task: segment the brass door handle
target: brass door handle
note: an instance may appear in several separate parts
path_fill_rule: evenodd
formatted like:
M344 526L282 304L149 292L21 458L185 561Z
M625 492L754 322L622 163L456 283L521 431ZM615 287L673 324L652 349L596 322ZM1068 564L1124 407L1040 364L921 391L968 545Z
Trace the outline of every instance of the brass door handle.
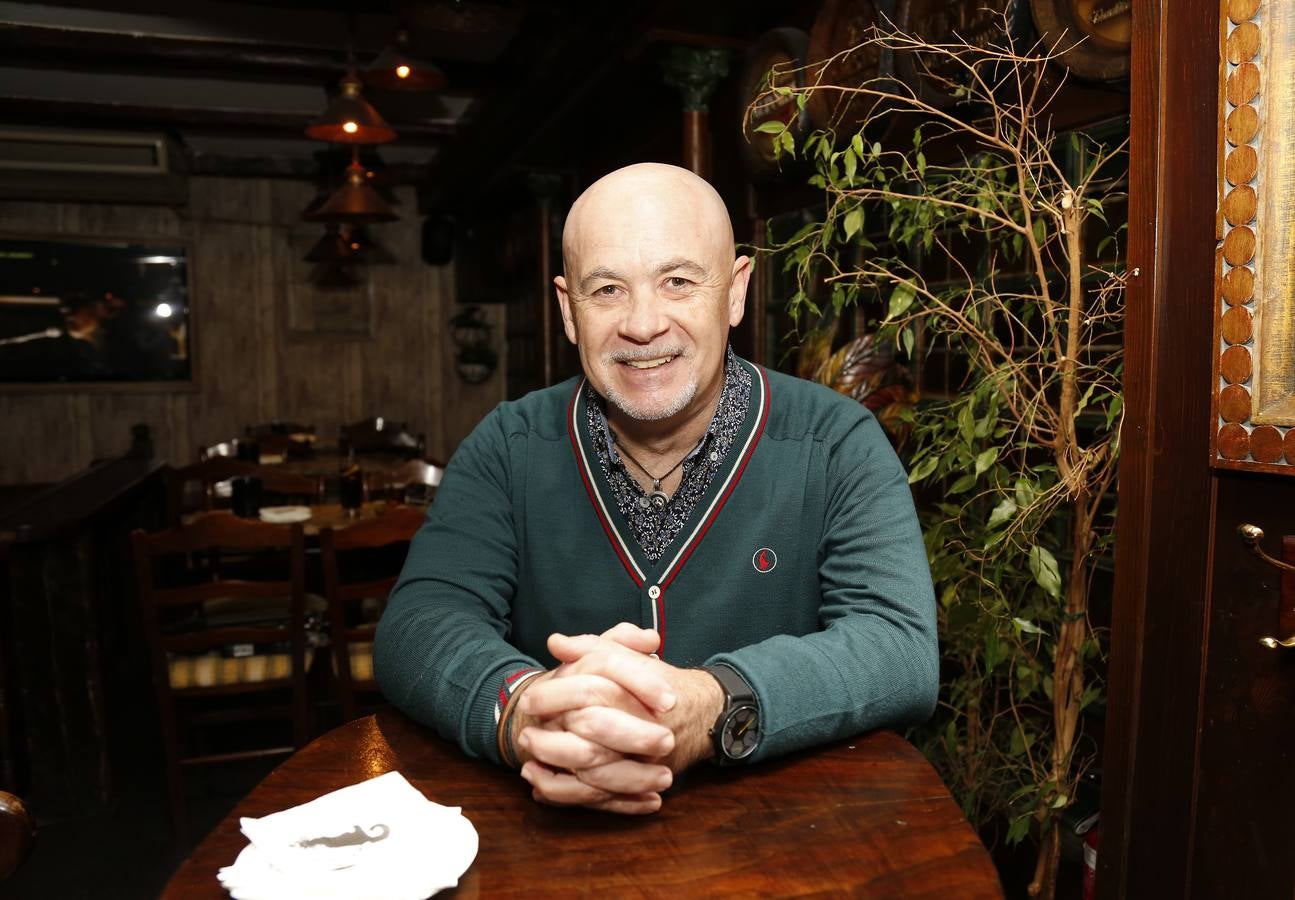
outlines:
M1260 545L1264 537L1264 531L1257 526L1244 523L1238 526L1237 531L1242 541L1254 555L1269 564L1283 571L1295 573L1295 566L1272 557L1267 554Z
M1242 541L1254 555L1270 565L1284 572L1295 572L1295 566L1270 556L1263 550L1261 543L1264 537L1264 532L1258 527L1252 524L1240 524L1237 530ZM1271 636L1264 636L1259 639L1260 644L1270 649L1295 648L1295 635L1284 639L1278 639Z

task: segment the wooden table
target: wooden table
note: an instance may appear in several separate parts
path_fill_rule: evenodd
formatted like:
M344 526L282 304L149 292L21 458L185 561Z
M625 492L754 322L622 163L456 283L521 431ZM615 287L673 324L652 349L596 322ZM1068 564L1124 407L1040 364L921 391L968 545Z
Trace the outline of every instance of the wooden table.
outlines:
M531 800L529 786L515 773L470 757L394 711L351 721L315 741L280 765L214 829L175 873L162 896L173 900L226 897L215 876L218 868L231 864L247 842L239 831L238 818L268 815L344 786L397 769L434 802L460 807L480 834L480 853L450 897L680 897L820 895L898 898L937 897L946 900L1003 896L990 858L931 766L912 746L891 732L879 732L739 770L701 765L680 778L656 815L623 817L588 810L546 807Z

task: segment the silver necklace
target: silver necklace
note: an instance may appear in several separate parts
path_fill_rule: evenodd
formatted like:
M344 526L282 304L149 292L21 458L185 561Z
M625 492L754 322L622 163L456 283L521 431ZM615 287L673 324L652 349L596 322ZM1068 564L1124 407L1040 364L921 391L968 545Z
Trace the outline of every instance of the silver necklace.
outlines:
M654 508L659 511L664 509L670 499L661 489L661 482L675 472L705 439L706 434L666 472L660 476L654 475L643 466L625 447L620 438L609 428L613 441L620 449L623 454L653 482L652 490L647 494L647 499Z

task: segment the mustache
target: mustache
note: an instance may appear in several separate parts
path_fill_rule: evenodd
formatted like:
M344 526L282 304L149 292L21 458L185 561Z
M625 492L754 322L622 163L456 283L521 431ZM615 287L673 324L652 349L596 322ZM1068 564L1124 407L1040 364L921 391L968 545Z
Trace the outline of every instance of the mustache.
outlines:
M650 360L670 356L682 357L686 355L683 347L675 345L673 346L663 346L658 348L626 349L610 351L602 357L606 363L615 363Z

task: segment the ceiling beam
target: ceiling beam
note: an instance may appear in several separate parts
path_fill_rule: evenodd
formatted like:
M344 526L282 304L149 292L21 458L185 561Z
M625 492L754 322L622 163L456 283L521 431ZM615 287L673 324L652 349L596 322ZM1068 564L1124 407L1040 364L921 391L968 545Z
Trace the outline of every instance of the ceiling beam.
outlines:
M209 134L260 136L269 138L300 137L313 116L293 113L243 109L185 108L124 103L6 97L0 97L0 120L10 124L27 124L68 128L70 123L87 128L154 130L171 130ZM455 135L457 129L449 123L416 123L392 121L403 144L438 144Z

